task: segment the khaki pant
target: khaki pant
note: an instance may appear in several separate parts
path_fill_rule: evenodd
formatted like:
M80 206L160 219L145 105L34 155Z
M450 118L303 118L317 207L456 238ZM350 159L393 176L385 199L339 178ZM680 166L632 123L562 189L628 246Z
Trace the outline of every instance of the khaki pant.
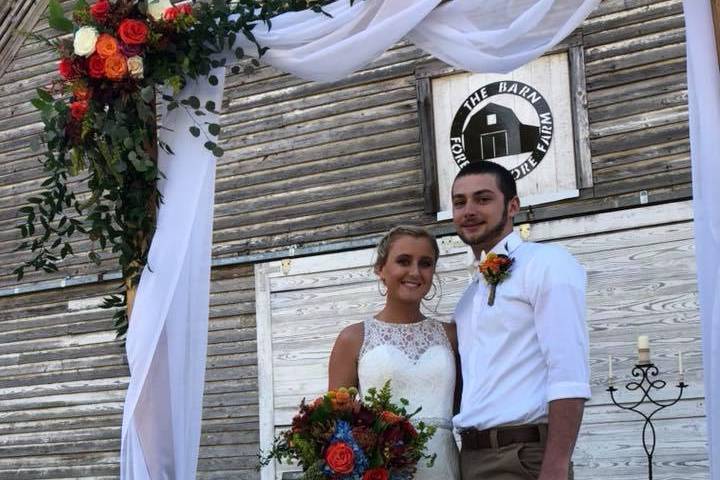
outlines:
M473 449L462 448L460 456L462 480L537 480L540 472L545 446L540 443L516 443L498 448ZM573 469L571 463L568 480L573 480Z

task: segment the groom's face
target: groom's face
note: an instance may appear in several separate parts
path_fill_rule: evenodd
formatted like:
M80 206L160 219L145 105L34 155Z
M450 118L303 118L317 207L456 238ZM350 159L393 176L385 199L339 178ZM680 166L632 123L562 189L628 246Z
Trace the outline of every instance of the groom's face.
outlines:
M452 188L453 219L458 235L466 244L480 248L487 251L512 230L512 218L517 212L519 205L517 198L506 201L494 175L490 174L471 174L456 179Z

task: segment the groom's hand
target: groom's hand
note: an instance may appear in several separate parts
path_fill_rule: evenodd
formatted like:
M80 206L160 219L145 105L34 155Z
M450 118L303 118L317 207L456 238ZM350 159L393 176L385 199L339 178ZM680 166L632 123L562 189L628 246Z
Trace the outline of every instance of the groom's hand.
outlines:
M583 414L585 399L579 398L553 400L549 404L548 427L548 437L542 465L538 480L568 480L570 463Z

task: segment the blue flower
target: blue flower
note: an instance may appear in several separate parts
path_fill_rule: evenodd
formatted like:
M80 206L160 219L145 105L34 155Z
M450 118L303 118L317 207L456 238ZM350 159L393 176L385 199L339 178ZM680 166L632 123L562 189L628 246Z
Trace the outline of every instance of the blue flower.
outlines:
M352 436L352 429L349 423L341 420L337 422L335 431L329 443L331 445L337 442L341 442L345 443L352 449L354 457L354 468L353 472L347 475L339 476L330 469L328 465L324 466L323 472L327 477L340 478L344 480L361 480L363 474L369 466L369 462L365 453Z

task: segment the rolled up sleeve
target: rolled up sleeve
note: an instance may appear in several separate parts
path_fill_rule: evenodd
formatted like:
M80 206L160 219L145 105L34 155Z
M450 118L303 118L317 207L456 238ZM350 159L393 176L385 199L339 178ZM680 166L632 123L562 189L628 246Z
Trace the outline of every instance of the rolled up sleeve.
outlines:
M568 253L558 249L550 258L545 258L536 266L541 274L534 277L540 281L535 287L534 316L537 336L548 368L547 391L547 401L568 398L590 398L591 394L589 382L589 343L586 322L586 275L582 266Z

